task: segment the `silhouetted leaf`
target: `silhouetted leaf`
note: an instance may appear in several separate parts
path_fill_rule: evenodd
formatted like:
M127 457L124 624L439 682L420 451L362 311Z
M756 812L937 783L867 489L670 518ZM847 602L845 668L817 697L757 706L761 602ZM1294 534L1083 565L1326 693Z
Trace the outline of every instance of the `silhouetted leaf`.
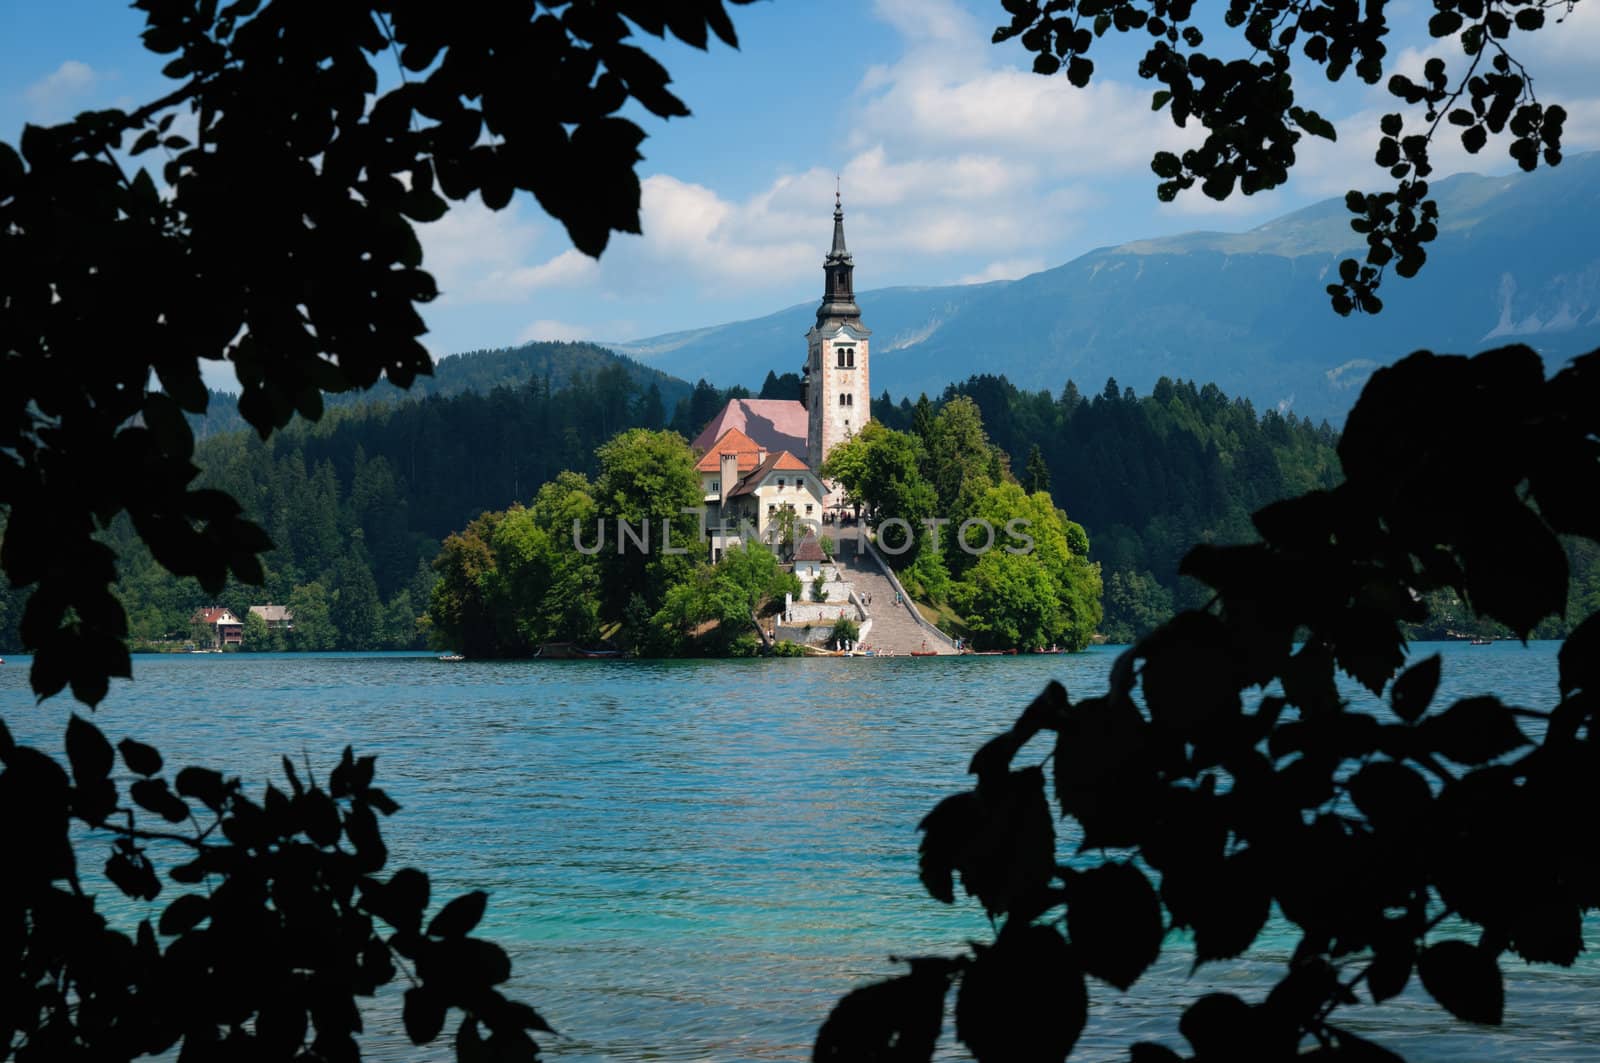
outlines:
M1187 880L1187 922L1194 930L1196 966L1207 961L1237 956L1249 948L1264 926L1270 912L1271 897L1260 859L1250 848L1227 855L1219 866L1207 869L1191 868ZM1168 893L1164 879L1163 898Z
M139 775L152 776L160 772L162 767L162 758L155 748L125 737L118 745L117 748L129 770Z
M1408 940L1382 946L1377 949L1368 971L1367 985L1375 1003L1381 1003L1400 994L1409 980L1414 965L1416 950L1412 942Z
M1148 826L1148 812L1157 786L1150 756L1150 727L1128 698L1107 697L1083 700L1070 708L1059 730L1053 758L1055 791L1063 815L1077 818L1086 830L1085 844L1117 848L1140 843L1142 830Z
M1140 652L1145 658L1141 685L1154 727L1171 731L1176 737L1187 737L1200 727L1239 712L1240 700L1231 669L1232 650L1227 630L1221 621L1210 613L1183 612L1140 643Z
M191 766L180 770L175 779L175 788L179 794L196 799L214 812L220 811L226 798L227 789L221 774L213 770Z
M1165 930L1159 896L1142 871L1130 863L1112 862L1070 876L1067 882L1067 929L1076 957L1088 973L1126 991L1159 955Z
M341 828L338 808L335 802L321 789L306 790L293 799L293 804L301 829L314 845L324 847L334 845L339 839Z
M1422 952L1417 964L1418 973L1426 991L1450 1013L1465 1021L1488 1025L1500 1025L1503 1018L1504 992L1502 975L1493 957L1482 949L1462 941L1452 940L1429 946Z
M185 894L177 898L169 904L160 917L159 928L162 935L173 936L185 933L196 926L210 914L211 902L207 897L196 894Z
M816 1061L880 1061L884 1063L915 1063L931 1059L941 1031L945 999L949 986L949 968L945 964L926 961L912 961L912 973L855 989L839 1000L819 1029L811 1058Z
M114 764L113 748L99 729L74 713L69 719L66 734L66 750L75 780L81 785L97 783L107 778Z
M918 826L925 833L919 849L919 870L924 885L934 897L951 904L954 898L952 876L958 872L968 893L979 898L992 915L1010 910L1013 904L1045 886L1054 872L1054 829L1045 795L1042 769L1034 767L1008 773L970 792L954 795L940 802Z
M1376 760L1363 766L1348 782L1349 794L1355 805L1376 829L1384 833L1409 831L1420 827L1433 798L1427 782L1412 768L1392 761Z
M1558 654L1561 693L1564 697L1579 689L1591 690L1600 685L1600 612L1588 617L1569 634Z
M1409 722L1413 722L1422 716L1431 702L1440 680L1442 661L1440 655L1435 654L1426 658L1404 671L1395 679L1390 692L1391 704L1396 715Z
M1266 1058L1253 1053L1259 1047L1255 1013L1249 1005L1233 994L1211 993L1199 998L1186 1008L1179 1022L1179 1031L1190 1044L1199 1058L1238 1059Z
M1516 908L1511 921L1511 949L1529 963L1550 963L1569 968L1583 949L1583 914L1578 905L1566 897L1556 895L1526 900Z
M183 822L189 815L188 806L168 789L165 779L141 779L134 782L130 788L130 795L136 803L147 810L155 813L168 822L175 823Z
M431 920L425 932L430 936L453 938L464 937L479 923L485 911L487 900L487 893L483 891L473 891L452 899Z
M160 884L150 863L139 853L130 849L117 848L104 866L108 878L127 896L148 901L154 899L160 892Z
M1422 740L1431 748L1460 764L1482 764L1530 742L1518 726L1510 709L1494 697L1474 697L1459 701L1439 715L1430 718L1422 724Z
M403 1020L406 1031L413 1044L420 1045L430 1043L437 1037L444 1023L447 1007L441 995L425 983L407 990L404 995Z
M1497 619L1524 637L1545 617L1564 613L1569 573L1566 555L1555 535L1528 506L1517 500L1492 507L1476 507L1457 548L1464 558L1467 596L1477 612Z
M387 884L364 885L363 889L367 908L398 930L414 932L420 928L422 914L428 904L431 890L428 876L416 868L403 868L395 873Z
M1087 1018L1087 996L1083 976L1061 936L1051 927L1032 925L1014 927L1008 924L994 944L982 949L962 977L955 1010L956 1035L981 1063L1042 1063L1066 1059L1079 1036Z

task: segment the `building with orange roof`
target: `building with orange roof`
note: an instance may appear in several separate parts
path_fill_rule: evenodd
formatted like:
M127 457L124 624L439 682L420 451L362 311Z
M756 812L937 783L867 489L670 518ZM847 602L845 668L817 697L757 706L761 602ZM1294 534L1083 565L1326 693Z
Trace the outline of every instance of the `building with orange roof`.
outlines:
M834 503L833 491L815 474L835 445L856 434L870 418L869 336L853 294L853 258L845 243L842 204L836 193L832 247L824 260L825 288L814 326L807 333L807 358L802 370L802 400L731 399L694 439L692 447L703 455L699 465L709 506L714 494L722 505L725 487L739 484L775 455L787 455L790 463L761 472L761 485L774 487L773 497L762 495L758 515L764 522L791 506L796 516L820 518L824 505ZM799 479L818 488L815 499L779 496L786 490L798 494L807 489L796 487L796 471L806 474Z
M804 526L820 524L825 490L822 480L801 458L786 450L770 451L737 428L728 429L712 445L695 466L702 483L711 560L716 560L731 543L750 537L769 544L784 540L786 532L803 534Z
M243 641L243 622L227 609L219 606L199 608L190 618L191 627L198 632L205 631L205 638L210 645L219 647L241 645Z

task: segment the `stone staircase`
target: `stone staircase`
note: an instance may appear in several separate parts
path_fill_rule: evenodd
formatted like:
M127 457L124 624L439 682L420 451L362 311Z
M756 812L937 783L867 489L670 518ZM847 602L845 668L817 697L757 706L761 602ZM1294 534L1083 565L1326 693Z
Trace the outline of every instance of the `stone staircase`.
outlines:
M867 610L873 625L865 641L871 649L905 655L926 650L943 655L955 652L947 643L929 634L914 618L910 611L916 607L908 601L895 605L895 589L872 557L863 551L858 552L853 537L842 537L835 560L859 595L872 597Z

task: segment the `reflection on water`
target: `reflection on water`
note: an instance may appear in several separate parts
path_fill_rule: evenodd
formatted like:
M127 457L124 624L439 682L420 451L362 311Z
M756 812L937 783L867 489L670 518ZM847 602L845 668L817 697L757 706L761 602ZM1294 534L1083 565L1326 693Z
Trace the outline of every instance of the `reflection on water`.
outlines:
M126 734L161 746L170 764L223 764L257 785L277 771L279 753L302 754L326 771L347 742L379 757L379 782L406 807L386 828L395 868L412 862L436 874L435 898L477 886L493 891L483 932L507 945L516 964L515 988L567 1036L549 1044L552 1060L801 1060L830 1005L856 983L893 973L887 955L952 950L990 931L974 904L946 907L925 897L916 879L916 823L939 797L964 786L967 758L1053 677L1079 697L1102 691L1113 651L1067 657L632 663L599 661L442 664L428 657L388 655L140 657L95 717L114 742ZM1490 1033L1462 1028L1413 990L1380 1008L1353 1009L1351 1027L1380 1037L1414 1062L1600 1059L1600 965L1587 953L1573 970L1523 970L1508 963L1507 1027ZM1181 1045L1175 1025L1181 1003L1212 987L1254 998L1275 979L1293 943L1281 930L1269 933L1247 961L1188 971L1191 958L1179 942L1131 993L1091 983L1092 1017L1074 1059L1125 1059L1129 1042L1147 1037ZM1555 700L1555 644L1447 645L1441 699L1495 690L1511 700L1547 705ZM0 707L18 739L56 743L69 706L58 700L36 708L27 692L25 659L0 667ZM447 1058L448 1051L418 1056L393 1014L375 1017L365 1045L375 1060Z

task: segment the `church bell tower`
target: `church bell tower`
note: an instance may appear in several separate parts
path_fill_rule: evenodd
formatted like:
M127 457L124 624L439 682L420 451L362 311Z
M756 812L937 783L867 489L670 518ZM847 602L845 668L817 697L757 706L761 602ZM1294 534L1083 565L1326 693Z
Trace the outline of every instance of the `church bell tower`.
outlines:
M846 247L841 200L836 190L832 247L824 262L825 288L814 326L807 333L808 353L803 375L803 398L808 410L808 465L817 470L835 445L857 433L870 418L869 331L863 324L853 293L853 259Z

